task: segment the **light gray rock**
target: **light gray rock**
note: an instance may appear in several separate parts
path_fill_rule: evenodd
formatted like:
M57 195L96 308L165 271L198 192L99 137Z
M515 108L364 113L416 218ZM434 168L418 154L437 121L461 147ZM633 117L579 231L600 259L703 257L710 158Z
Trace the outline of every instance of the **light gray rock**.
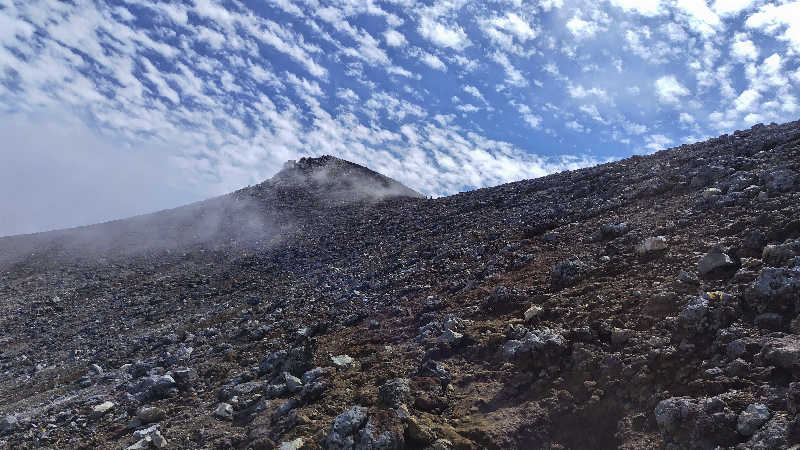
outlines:
M654 237L649 237L643 240L636 248L636 253L642 255L655 252L666 250L668 246L666 238L663 236L656 236Z
M504 356L508 359L512 359L524 362L531 362L536 364L543 363L557 357L567 350L567 342L563 335L563 330L546 328L541 328L530 331L521 339L508 341L504 346Z
M301 379L290 374L289 372L284 373L284 378L286 385L287 390L292 393L299 392L303 388L303 383Z
M587 268L585 264L578 260L570 259L562 262L555 266L551 274L551 281L554 286L569 286L574 284L581 280L585 277Z
M769 420L771 413L768 407L763 404L749 404L746 409L739 414L737 424L737 431L744 436L751 436L765 423Z
M332 364L339 369L346 369L352 366L354 362L353 358L347 355L340 355L336 356L332 356L331 359Z
M407 378L396 378L388 381L379 387L379 397L382 402L392 407L396 408L411 401L411 397L410 380Z
M463 334L448 329L443 332L438 339L440 342L450 344L455 343L459 341L463 338Z
M673 397L659 402L655 408L654 412L657 425L662 432L670 432L676 429L685 421L686 421L697 407L693 399L688 397Z
M698 265L698 271L703 275L707 275L717 270L723 270L736 266L735 262L726 254L720 246L714 246L702 259Z
M330 430L322 445L323 448L331 450L339 450L352 449L355 445L355 435L364 425L367 420L368 412L366 408L359 406L353 406L335 418Z
M304 443L302 438L298 438L291 441L287 441L280 444L279 450L299 450L303 447Z
M162 420L165 416L165 412L161 408L155 407L151 407L147 406L138 409L136 415L137 418L143 423L149 423L156 422Z
M214 412L214 416L220 419L224 420L228 420L232 418L234 413L232 405L223 402L218 404Z
M96 419L100 418L109 412L116 406L112 401L107 401L92 407L91 416Z

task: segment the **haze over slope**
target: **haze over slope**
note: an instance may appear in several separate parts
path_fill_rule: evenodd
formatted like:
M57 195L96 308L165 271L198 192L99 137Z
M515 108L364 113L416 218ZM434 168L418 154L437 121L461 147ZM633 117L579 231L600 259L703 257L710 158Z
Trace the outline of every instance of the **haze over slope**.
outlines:
M364 168L328 156L291 163L273 179L219 198L150 216L85 228L0 239L0 312L0 448L154 448L162 444L202 449L299 447L312 449L633 448L785 448L800 439L800 339L800 121L781 125L758 126L708 141L603 165L431 200ZM98 244L90 238L107 231L109 238Z

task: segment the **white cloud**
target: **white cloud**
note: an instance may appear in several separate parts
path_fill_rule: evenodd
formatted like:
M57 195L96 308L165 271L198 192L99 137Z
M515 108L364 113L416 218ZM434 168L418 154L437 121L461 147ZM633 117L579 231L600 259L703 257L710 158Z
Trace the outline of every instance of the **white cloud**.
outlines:
M473 96L474 97L479 99L485 103L487 102L485 98L478 88L474 86L470 85L465 85L467 86L463 86L463 91Z
M576 39L583 40L594 36L600 30L600 26L595 22L591 20L584 20L578 15L574 15L566 24L568 29Z
M761 7L758 12L752 15L746 20L745 25L750 28L759 29L765 33L771 35L775 35L779 39L786 41L791 47L795 54L800 53L800 2L790 2L777 6L771 3Z
M681 98L690 94L690 91L679 82L677 80L675 76L670 75L659 78L654 84L657 96L662 103L669 104L676 104L680 102Z
M605 123L605 121L599 112L596 105L581 105L579 108L580 111L586 114L596 121L603 123Z
M393 29L390 29L384 32L384 37L387 45L391 47L401 47L407 45L407 40L403 34Z
M742 112L750 112L758 107L758 102L761 96L757 91L750 89L744 91L738 96L734 102L734 105L737 111Z
M738 62L745 62L758 59L759 51L752 40L748 39L747 33L736 33L734 37L734 41L731 45L731 54Z
M623 127L627 133L637 135L644 134L649 129L646 125L625 121L623 123Z
M715 12L721 16L735 16L747 9L751 8L755 4L757 0L715 0L712 7Z
M536 33L529 23L513 12L507 12L505 16L480 20L479 25L486 36L494 43L506 51L519 54L523 53L523 48L514 42L524 43L536 37Z
M587 133L591 131L591 130L585 127L581 124L574 120L572 120L565 123L565 127L580 133Z
M661 0L610 0L610 3L614 6L621 8L627 12L632 11L647 17L651 17L663 14L667 11L662 6Z
M665 149L673 143L673 140L667 137L662 134L655 134L647 137L645 141L645 147L650 150L657 151Z
M446 65L435 55L428 53L424 53L421 59L423 63L432 68L437 70L446 71L447 69Z
M499 51L492 54L491 57L494 61L501 65L504 69L506 74L506 82L517 87L523 87L528 85L527 81L520 71L511 63L507 55Z
M354 103L360 100L359 96L351 89L339 89L337 92L337 97L349 103Z
M686 19L690 28L704 36L709 37L724 27L718 15L708 7L705 0L677 0L676 6L680 12L682 12Z
M681 112L679 116L679 121L682 123L689 123L687 124L695 123L695 121L694 117L690 114L685 112Z
M422 17L419 26L417 30L421 36L439 47L451 48L459 51L472 44L463 29L457 25L447 26L432 19L427 17Z
M567 90L569 94L572 98L581 99L591 96L597 97L599 99L604 100L608 100L608 94L604 89L596 87L592 87L587 89L580 85L569 83Z
M464 104L456 106L456 109L462 112L469 113L476 112L481 110L481 108L471 104Z

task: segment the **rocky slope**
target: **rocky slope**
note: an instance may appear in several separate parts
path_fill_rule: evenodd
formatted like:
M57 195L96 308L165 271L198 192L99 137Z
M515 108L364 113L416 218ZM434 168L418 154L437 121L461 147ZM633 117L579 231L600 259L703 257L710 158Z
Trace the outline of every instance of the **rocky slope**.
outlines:
M430 200L368 169L330 157L293 161L273 179L219 198L162 213L78 229L0 239L0 448L280 448L284 449L661 448L791 448L800 439L800 122L757 127L700 143L596 167Z

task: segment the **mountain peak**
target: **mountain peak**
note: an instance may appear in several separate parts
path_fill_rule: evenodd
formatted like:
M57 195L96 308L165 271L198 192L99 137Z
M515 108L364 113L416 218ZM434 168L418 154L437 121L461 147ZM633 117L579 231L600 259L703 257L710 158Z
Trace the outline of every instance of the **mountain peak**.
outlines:
M282 170L266 182L277 188L302 189L317 196L327 197L336 200L354 201L363 200L378 200L394 197L410 197L421 198L423 195L395 180L358 164L329 155L325 155L318 157L305 157L298 160L290 160L285 163Z

